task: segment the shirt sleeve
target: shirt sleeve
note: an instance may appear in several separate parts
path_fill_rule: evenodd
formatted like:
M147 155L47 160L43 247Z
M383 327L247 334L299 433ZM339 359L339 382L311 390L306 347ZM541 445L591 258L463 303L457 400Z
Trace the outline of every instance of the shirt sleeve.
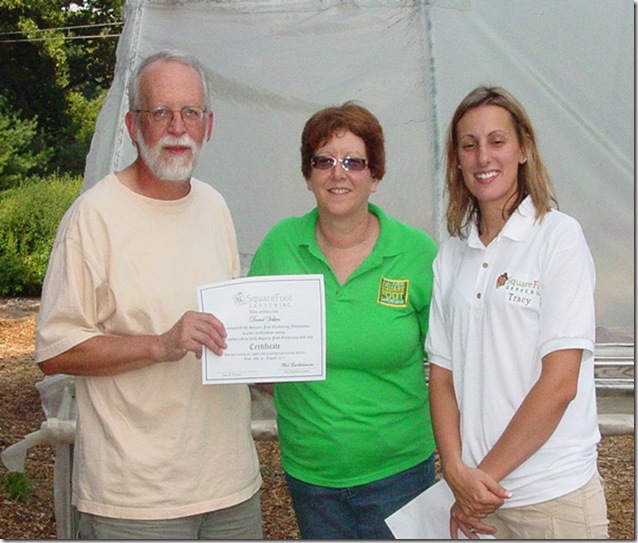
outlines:
M77 214L71 210L60 225L45 277L36 331L36 362L40 362L56 356L89 339L102 334L98 324L103 315L99 314L95 295L103 295L107 299L107 285L103 275L83 248L83 244L89 240L83 238L91 237L87 229L82 229L79 224ZM105 304L101 309L102 313L110 311L110 304Z
M443 292L441 281L444 266L443 264L444 256L443 249L434 260L433 268L434 272L433 289L429 315L429 325L428 332L425 344L425 349L429 363L451 370L452 368L450 341L445 323L442 300Z
M423 264L424 268L422 274L425 287L425 294L424 298L425 302L422 307L418 310L417 316L419 323L421 336L423 343L425 341L429 327L429 315L432 302L433 276L433 264L437 254L438 248L428 234L425 233L423 247L419 252L423 254Z
M253 257L247 276L255 276L270 275L269 259L267 258L268 252L264 247L267 243L267 239L264 239L258 248L256 252Z
M252 260L250 268L248 272L248 276L257 276L276 275L284 273L288 273L289 265L288 259L295 251L295 247L290 244L288 226L288 221L284 220L273 227L266 235L260 244Z
M538 348L540 358L556 350L579 348L594 352L595 338L595 310L594 303L595 269L593 260L580 225L573 219L564 216L563 224L557 225L551 239L544 245L541 296L540 330Z

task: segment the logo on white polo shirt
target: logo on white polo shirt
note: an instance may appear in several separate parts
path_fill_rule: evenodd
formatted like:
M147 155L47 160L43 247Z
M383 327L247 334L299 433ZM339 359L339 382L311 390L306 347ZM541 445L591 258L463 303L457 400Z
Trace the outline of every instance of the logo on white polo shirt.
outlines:
M378 294L377 303L388 306L397 307L407 307L408 303L409 285L409 280L400 280L381 277Z
M505 285L508 279L508 275L506 271L497 278L496 284L497 289Z
M504 288L506 295L506 301L510 303L527 307L534 304L540 297L540 281L537 279L521 279L517 273L517 277L511 276L507 271L497 277L495 288L498 289Z

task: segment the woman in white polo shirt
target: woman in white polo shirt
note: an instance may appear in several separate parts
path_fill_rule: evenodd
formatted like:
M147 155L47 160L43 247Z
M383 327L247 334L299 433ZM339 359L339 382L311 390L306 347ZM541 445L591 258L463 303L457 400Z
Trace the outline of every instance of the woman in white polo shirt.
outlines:
M461 531L470 538L478 538L477 533L493 534L498 538L606 538L608 525L604 492L596 465L598 432L593 369L595 334L594 300L595 269L580 226L574 219L558 211L549 178L541 160L531 122L520 103L502 87L478 87L465 98L454 113L447 136L447 227L451 236L443 245L434 264L434 291L426 349L429 354L431 411L443 474L454 495L450 525L452 537Z

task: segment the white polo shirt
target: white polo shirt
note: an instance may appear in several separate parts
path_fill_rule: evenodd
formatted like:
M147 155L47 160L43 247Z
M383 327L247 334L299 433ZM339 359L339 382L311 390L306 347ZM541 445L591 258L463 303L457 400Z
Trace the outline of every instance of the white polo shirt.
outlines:
M572 348L583 349L577 396L570 404L555 432L539 450L500 483L514 494L503 507L521 506L556 498L584 485L595 474L597 453L596 445L600 439L597 420L593 366L595 337L594 293L595 273L593 261L580 226L574 219L554 209L538 223L533 204L529 196L509 219L499 235L485 248L474 226L466 240L452 237L444 243L434 263L434 290L426 348L431 363L452 371L455 391L460 411L463 462L469 466L476 467L495 443L540 375L542 358L552 351Z

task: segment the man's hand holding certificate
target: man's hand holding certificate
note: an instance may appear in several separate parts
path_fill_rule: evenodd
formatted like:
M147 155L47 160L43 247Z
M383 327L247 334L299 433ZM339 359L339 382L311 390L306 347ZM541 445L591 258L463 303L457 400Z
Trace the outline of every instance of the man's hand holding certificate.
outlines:
M201 286L198 290L200 311L211 313L222 321L226 329L228 347L222 356L216 355L206 348L202 358L203 384L262 383L322 380L326 379L325 346L325 303L323 275L289 275L276 276L251 277Z

